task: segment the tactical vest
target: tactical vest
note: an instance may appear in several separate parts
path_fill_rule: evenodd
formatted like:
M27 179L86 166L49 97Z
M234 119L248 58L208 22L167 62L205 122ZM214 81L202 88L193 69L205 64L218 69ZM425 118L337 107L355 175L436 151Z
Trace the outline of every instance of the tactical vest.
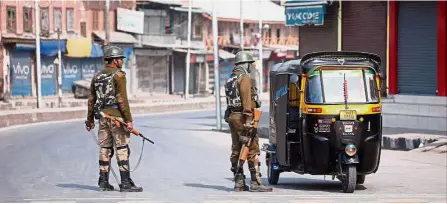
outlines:
M242 106L239 88L238 83L238 81L239 77L243 74L239 74L237 75L232 75L227 81L225 86L225 90L226 96L227 106L230 108L241 108Z
M101 111L104 109L115 109L119 108L117 101L116 96L115 88L113 83L113 79L116 73L117 72L105 73L99 72L94 78L95 82L94 83L94 87L96 92L95 111L95 115L98 115L100 110Z
M242 103L238 84L240 76L244 74L242 73L243 74L233 75L227 80L225 87L226 96L227 106L231 108L242 108ZM251 93L252 91L251 99L256 103L257 109L260 105L260 102L258 97L257 90L256 86L252 83L252 88Z

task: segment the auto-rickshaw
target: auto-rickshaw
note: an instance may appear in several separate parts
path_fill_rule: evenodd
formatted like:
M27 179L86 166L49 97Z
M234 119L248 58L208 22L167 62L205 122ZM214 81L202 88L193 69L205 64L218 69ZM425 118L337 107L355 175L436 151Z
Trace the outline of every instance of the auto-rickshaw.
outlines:
M382 125L380 85L380 74L381 58L376 54L360 52L343 52L319 52L307 54L298 60L293 60L282 63L270 71L270 100L269 123L269 144L264 144L262 150L266 152L267 175L269 183L273 185L277 184L281 172L294 172L299 174L322 175L329 175L341 181L343 192L348 193L354 192L357 184L363 184L366 175L374 173L378 170L381 152Z

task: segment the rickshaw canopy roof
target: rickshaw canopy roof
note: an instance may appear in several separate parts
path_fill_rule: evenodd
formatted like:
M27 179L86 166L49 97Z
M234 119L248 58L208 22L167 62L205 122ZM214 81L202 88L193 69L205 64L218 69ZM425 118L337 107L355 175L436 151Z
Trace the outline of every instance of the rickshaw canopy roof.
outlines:
M373 53L360 52L338 51L332 52L316 52L308 54L303 56L300 62L302 72L307 73L311 69L316 66L329 65L337 65L341 66L350 65L369 66L373 68L376 72L380 73L381 69L381 58L377 55Z
M285 74L301 74L302 72L301 66L300 64L301 60L299 59L295 60L290 60L283 63L279 63L274 65L273 66L270 72L271 72L272 75Z

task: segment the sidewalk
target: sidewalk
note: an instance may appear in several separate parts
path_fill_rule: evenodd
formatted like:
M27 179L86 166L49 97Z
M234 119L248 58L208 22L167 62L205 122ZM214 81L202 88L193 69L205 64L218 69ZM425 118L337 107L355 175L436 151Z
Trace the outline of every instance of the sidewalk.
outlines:
M64 99L64 105L61 109L54 106L43 106L46 108L22 108L15 110L0 110L0 128L26 124L54 121L60 121L74 119L85 119L87 115L87 99L76 99ZM166 95L162 96L143 96L137 99L129 99L132 114L143 114L154 113L171 112L187 110L210 109L215 109L215 96L199 97L195 97L184 99L177 95ZM47 104L57 103L57 97L51 97L42 100L43 104L49 105ZM226 105L225 97L221 97L221 106L223 109ZM265 96L260 99L264 102L262 103L268 104L268 95Z

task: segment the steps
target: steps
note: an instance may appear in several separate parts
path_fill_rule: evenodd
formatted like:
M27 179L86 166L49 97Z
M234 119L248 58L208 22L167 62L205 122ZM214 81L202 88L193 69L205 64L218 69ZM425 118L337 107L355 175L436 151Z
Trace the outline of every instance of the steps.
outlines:
M399 95L394 95L383 100L382 106L383 120L383 127L400 128L419 129L441 131L447 131L447 97L427 96Z

